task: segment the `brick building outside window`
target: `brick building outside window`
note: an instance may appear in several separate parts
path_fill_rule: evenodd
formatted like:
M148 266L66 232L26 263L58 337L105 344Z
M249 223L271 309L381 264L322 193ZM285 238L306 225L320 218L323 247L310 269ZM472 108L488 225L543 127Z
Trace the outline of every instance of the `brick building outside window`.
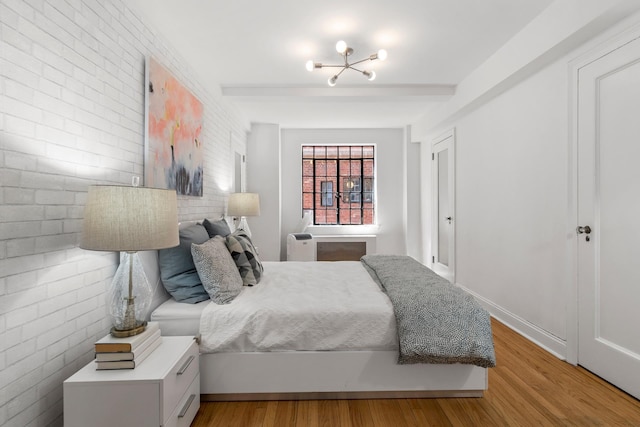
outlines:
M375 145L303 145L302 150L302 208L313 212L313 224L318 225L347 225L374 224L375 212Z

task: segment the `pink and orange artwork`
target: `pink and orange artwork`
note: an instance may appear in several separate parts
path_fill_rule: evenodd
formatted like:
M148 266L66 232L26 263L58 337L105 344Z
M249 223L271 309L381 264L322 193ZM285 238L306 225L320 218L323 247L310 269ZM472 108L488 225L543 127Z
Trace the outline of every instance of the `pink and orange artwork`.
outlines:
M147 102L146 121L145 186L158 188L175 189L178 195L203 196L203 149L202 142L203 104L165 68L150 56L147 61L147 84L146 88Z

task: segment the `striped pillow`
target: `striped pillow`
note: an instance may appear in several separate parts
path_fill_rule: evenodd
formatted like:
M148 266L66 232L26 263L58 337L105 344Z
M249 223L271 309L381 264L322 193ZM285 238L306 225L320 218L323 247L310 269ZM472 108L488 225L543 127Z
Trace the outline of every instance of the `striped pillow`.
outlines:
M251 286L258 284L261 278L263 267L259 259L256 248L243 230L236 230L225 238L227 247L238 269L244 285Z

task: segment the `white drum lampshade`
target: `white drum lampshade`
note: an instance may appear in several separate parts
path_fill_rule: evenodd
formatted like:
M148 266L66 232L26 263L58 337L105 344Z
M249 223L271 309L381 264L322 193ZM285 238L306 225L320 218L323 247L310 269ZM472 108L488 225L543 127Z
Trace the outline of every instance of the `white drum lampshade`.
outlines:
M239 222L235 228L244 230L247 235L251 238L251 233L246 218L248 216L260 216L260 207L259 194L255 193L233 193L229 195L227 215L235 217L239 217Z

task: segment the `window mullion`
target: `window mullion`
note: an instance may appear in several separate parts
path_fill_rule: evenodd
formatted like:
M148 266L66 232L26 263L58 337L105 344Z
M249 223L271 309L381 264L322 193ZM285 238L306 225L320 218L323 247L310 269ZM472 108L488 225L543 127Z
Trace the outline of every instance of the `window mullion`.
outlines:
M336 171L335 176L336 182L338 186L337 193L338 194L336 211L337 219L336 224L341 225L342 224L341 219L341 204L343 200L344 195L343 194L344 190L340 172L341 170L342 159L338 158L336 161ZM342 187L342 192L341 190Z
M364 216L364 165L364 161L363 156L361 156L360 163L360 192L359 190L360 196L360 224L363 224Z

